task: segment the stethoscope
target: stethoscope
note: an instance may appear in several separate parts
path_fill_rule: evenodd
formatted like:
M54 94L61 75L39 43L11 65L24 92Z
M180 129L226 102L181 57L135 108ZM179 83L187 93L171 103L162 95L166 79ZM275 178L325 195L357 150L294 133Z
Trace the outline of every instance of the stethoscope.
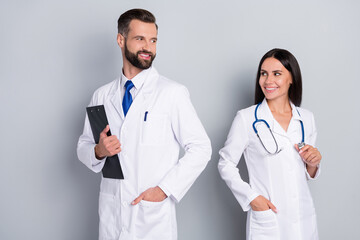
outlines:
M255 110L254 115L255 113L255 120L252 125L254 130L262 145L267 152L272 155L279 153L282 149L279 149L278 143L277 142L271 130L269 125L266 120L257 118L257 112L259 105L260 107L261 102L256 106ZM265 146L258 133L256 126L257 123L261 123L261 122L265 123L265 124L269 130L274 141L276 146L276 148L275 152L270 152ZM305 135L304 132L304 128L302 120L300 120L302 134L302 138L301 142L297 144L299 148L300 149L304 147L305 145L304 139ZM299 114L300 115L299 111L296 109Z

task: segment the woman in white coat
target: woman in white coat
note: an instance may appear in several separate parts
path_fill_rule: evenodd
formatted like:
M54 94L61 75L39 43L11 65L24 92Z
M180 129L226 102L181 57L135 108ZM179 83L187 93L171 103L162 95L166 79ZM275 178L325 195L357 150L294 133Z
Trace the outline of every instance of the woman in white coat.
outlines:
M266 53L261 60L257 72L255 96L255 105L239 111L234 120L224 147L220 151L220 158L218 166L220 174L237 199L244 211L248 211L247 220L247 239L286 240L308 240L318 239L316 216L313 201L306 181L316 179L320 172L319 165L322 156L314 146L317 134L313 115L310 111L300 108L302 93L302 82L300 68L294 56L286 50L280 49L273 49ZM249 183L242 181L237 165L243 153L249 173Z

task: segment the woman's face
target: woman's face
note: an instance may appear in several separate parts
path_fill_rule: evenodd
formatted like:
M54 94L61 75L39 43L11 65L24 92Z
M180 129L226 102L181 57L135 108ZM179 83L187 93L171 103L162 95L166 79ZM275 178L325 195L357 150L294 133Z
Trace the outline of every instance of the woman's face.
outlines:
M290 86L292 82L292 77L290 72L282 65L280 61L272 57L265 59L261 67L260 73L259 84L267 100L275 100L282 99L287 100L289 96L288 95L288 91Z

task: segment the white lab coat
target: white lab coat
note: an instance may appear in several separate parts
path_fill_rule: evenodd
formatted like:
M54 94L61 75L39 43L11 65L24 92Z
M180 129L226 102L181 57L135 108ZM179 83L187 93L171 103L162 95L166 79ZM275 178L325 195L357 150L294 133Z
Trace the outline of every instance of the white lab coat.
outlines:
M120 78L98 89L93 96L89 106L104 104L111 132L117 136L121 144L122 151L118 154L124 175L124 180L102 178L100 187L99 206L100 223L99 228L99 240L172 240L177 239L177 233L175 209L175 202L179 202L210 160L211 152L210 141L191 103L187 89L183 86L162 76L152 67L149 71L142 87L137 94L125 118L123 112L119 88L120 84ZM94 140L87 116L83 133L80 137L77 150L79 159L94 172L101 172L104 162L96 159L94 153ZM141 201L138 205L132 206L131 202L149 187L160 186L169 197L161 202L155 202ZM185 149L185 155L179 160L179 145ZM145 112L149 112L145 121Z
M258 119L266 119L282 151L275 155L269 155L261 144L253 129L252 125L255 120L254 113L256 105L249 107L238 112L234 120L224 147L220 150L219 171L222 177L235 196L244 211L248 211L247 220L247 239L263 240L313 240L318 239L316 216L313 201L308 187L307 180L312 179L307 172L305 164L296 150L294 144L301 142L302 133L299 119L303 120L305 135L305 143L315 146L316 131L313 113L299 107L297 112L295 106L291 104L293 116L286 132L273 117L265 99L257 110ZM273 203L279 211L276 215L272 210L262 211L252 211L250 202L261 194ZM237 165L243 153L249 173L249 183L242 181ZM264 124L258 124L259 135L263 131L269 131ZM273 140L269 134L261 138L264 142ZM315 178L319 175L320 169L318 168Z

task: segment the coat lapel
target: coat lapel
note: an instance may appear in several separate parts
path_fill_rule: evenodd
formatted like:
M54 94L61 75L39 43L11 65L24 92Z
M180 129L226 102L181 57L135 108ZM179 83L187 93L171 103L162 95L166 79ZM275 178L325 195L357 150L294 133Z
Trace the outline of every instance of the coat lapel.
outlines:
M124 119L124 115L122 105L122 100L120 98L120 77L115 85L114 83L113 89L111 91L112 96L110 101L111 101L113 106L116 110L116 111L122 120Z

